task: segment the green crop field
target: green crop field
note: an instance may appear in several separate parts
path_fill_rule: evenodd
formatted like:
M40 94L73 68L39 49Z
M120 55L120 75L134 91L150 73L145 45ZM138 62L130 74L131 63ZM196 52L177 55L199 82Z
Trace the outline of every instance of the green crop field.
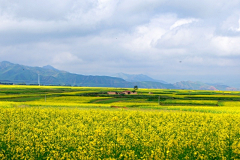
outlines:
M30 86L0 85L0 159L102 159L118 159L122 160L141 159L224 159L240 159L240 92L234 91L219 91L179 90L157 89L138 89L136 94L106 94L110 92L133 91L133 88L74 87L48 86Z

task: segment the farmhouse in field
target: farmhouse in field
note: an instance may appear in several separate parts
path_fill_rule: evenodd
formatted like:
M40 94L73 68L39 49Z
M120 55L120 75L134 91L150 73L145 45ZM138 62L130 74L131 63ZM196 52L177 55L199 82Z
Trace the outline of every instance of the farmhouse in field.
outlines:
M125 95L132 94L137 94L137 92L128 91L124 91L119 94L127 94Z
M137 94L137 92L128 91L118 92L110 92L112 91L106 93L111 95L122 94L127 95L132 94Z

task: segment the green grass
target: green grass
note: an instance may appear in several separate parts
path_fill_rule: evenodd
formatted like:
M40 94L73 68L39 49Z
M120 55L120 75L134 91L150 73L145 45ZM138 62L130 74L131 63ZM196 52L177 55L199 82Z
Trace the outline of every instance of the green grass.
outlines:
M112 99L107 99L95 100L88 102L90 103L105 104L107 104L115 102L119 102L123 101L132 100L129 98L110 98Z
M214 106L212 105L216 106L218 105L218 101L216 100L169 100L169 99L165 101L161 101L161 104L164 105L205 105Z

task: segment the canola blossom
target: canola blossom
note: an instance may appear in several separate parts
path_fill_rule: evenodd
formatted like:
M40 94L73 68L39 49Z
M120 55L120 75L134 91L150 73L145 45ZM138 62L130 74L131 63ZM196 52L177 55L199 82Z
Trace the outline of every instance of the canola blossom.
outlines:
M110 91L120 92L132 89L116 88L92 87L36 86L12 86L0 85L0 159L87 159L107 159L132 160L143 159L150 160L163 159L167 160L182 159L240 159L240 92L218 91L178 90L156 89L138 89L136 95L110 95L106 93Z
M0 159L99 159L137 159L220 159L240 159L240 114L223 114L192 112L181 112L171 111L167 112L158 110L146 111L132 111L121 109L114 110L65 108L18 107L6 108L0 107Z

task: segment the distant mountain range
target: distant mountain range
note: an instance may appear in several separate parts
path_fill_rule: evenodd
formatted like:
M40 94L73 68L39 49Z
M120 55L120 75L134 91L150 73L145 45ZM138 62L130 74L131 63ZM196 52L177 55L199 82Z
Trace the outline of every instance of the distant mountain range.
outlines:
M38 84L38 75L40 78L40 85L59 85L78 86L82 86L105 87L122 87L133 88L136 84L140 88L177 88L171 84L165 84L158 82L129 82L121 78L106 76L99 76L83 75L75 74L64 71L59 70L49 65L42 67L33 67L15 64L5 61L0 62L0 82L2 83L11 82L15 84Z
M165 84L170 84L166 82L161 80L156 80L146 75L140 74L128 74L122 73L118 73L112 76L117 77L118 77L123 79L129 82L144 82L142 81L148 82L146 81L151 82L159 82Z
M230 87L226 85L218 84L212 84L199 82L185 81L180 81L182 82L177 82L173 84L176 87L182 89L200 90L226 90L233 91L240 90L239 88Z
M105 87L110 87L133 88L136 84L140 88L150 88L173 89L184 89L207 90L238 90L237 88L233 88L225 85L213 84L207 84L200 82L184 81L171 84L161 80L155 80L148 76L142 74L134 75L127 74L121 73L114 75L114 77L106 76L99 76L83 75L71 73L64 71L59 70L49 65L42 67L33 67L16 64L5 61L0 62L0 83L29 84L27 85L33 84L38 85L38 77L39 77L41 85L53 85L82 86Z

